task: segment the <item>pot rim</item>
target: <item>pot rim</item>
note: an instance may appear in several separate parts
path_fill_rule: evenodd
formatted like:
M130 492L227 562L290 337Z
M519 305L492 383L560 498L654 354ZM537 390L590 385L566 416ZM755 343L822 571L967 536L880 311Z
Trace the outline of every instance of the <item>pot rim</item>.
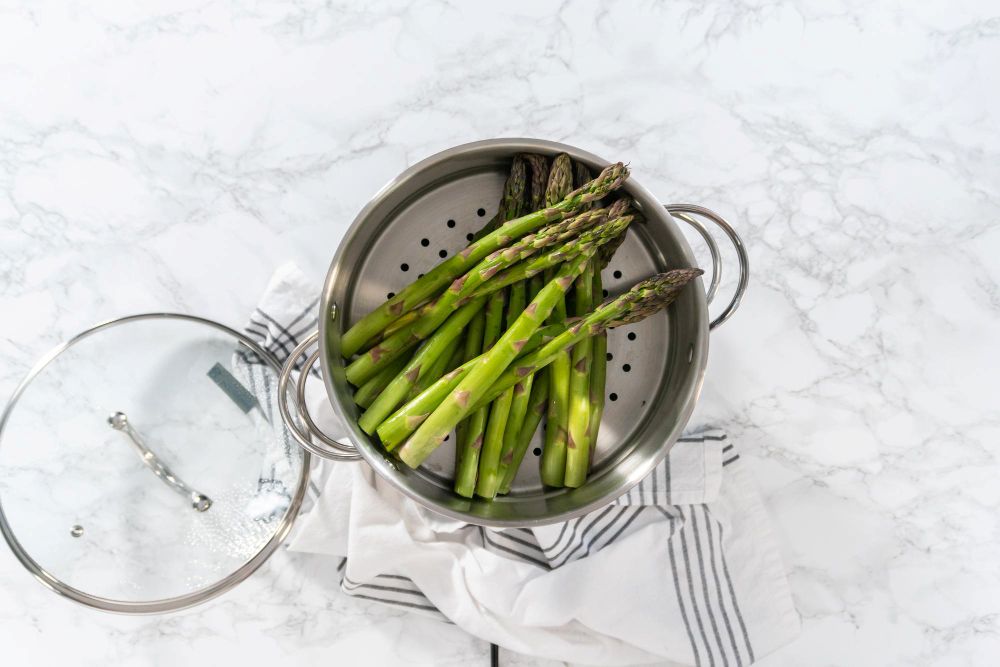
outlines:
M369 438L339 402L333 379L334 360L343 368L343 360L331 358L329 341L333 327L340 326L335 321L344 311L333 300L333 292L346 249L362 231L372 213L388 195L415 175L429 167L478 149L507 149L512 155L520 152L565 153L598 164L612 164L608 160L572 145L537 138L496 138L461 144L436 153L410 166L377 191L359 212L338 245L325 278L319 304L319 356L326 395L337 416L349 431L350 439L363 459L382 478L421 506L444 516L480 526L496 528L529 528L553 524L584 515L613 502L634 487L662 462L685 428L701 395L708 358L709 326L707 301L701 278L696 279L696 308L700 315L693 322L697 343L692 361L694 378L685 397L676 399L679 403L678 418L656 455L647 459L613 494L606 494L570 510L560 511L544 517L521 519L481 517L455 510L416 493L398 478L396 464L370 443ZM691 249L672 216L664 208L658 208L668 225L668 230L690 265L696 265ZM661 201L631 176L625 184L628 190L654 202Z

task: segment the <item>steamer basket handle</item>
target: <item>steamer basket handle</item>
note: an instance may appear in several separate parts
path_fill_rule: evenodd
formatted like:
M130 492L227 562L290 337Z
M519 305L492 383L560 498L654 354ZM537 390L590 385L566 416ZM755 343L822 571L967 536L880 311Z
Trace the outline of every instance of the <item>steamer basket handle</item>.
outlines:
M361 456L352 444L338 441L324 434L310 415L305 400L305 387L310 371L319 358L319 350L312 353L305 361L296 384L296 401L298 414L305 426L303 427L295 418L288 403L288 387L296 360L305 355L307 349L317 342L320 333L316 331L303 340L291 353L285 362L280 372L278 384L278 406L283 422L297 442L308 451L324 459L340 461L353 461L360 460ZM313 436L317 439L319 443L313 442Z
M684 221L696 229L708 245L713 265L711 283L706 295L708 304L712 303L717 293L721 278L721 255L718 247L703 221L693 216L701 216L716 224L730 239L736 250L739 267L739 279L734 295L726 308L709 324L709 329L713 330L725 322L737 311L745 294L749 279L749 261L745 246L741 238L732 226L721 216L709 209L698 205L684 203L663 205L672 216Z

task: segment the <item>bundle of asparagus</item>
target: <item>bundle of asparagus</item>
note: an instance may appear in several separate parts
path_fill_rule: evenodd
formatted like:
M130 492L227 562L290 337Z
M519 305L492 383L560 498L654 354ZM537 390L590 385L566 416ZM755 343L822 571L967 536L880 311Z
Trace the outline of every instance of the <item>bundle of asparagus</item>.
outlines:
M546 438L541 461L541 478L547 485L575 487L585 483L604 406L607 328L640 320L668 306L682 287L702 272L697 269L677 269L644 280L622 295L601 303L601 273L638 215L627 198L616 195L629 173L621 162L607 167L596 178L564 154L550 161L540 155L516 155L497 212L463 251L442 262L349 328L342 340L347 380L357 387L354 399L363 410L358 425L411 467L417 467L455 431L455 490L460 496L489 498L508 492L537 428L547 414Z

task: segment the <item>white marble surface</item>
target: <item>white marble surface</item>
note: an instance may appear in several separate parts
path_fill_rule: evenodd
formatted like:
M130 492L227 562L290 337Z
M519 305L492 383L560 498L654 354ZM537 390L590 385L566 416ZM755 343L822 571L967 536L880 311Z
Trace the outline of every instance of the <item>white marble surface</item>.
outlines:
M1000 659L1000 414L997 397L1000 327L1000 20L988 2L836 2L614 3L511 3L473 10L446 3L174 2L5 2L0 5L0 392L7 394L41 351L98 319L150 309L186 310L240 325L275 265L292 258L319 279L340 235L367 197L409 163L456 143L496 136L536 136L562 140L632 164L635 177L667 199L702 202L731 217L745 236L753 263L753 285L741 313L715 335L699 419L727 428L750 460L776 522L804 630L798 641L761 661L765 665L995 665ZM487 664L488 646L451 627L341 596L329 561L281 553L240 590L204 607L162 619L95 615L53 597L5 553L0 556L0 636L6 664L182 664ZM528 658L504 654L507 664L536 664Z

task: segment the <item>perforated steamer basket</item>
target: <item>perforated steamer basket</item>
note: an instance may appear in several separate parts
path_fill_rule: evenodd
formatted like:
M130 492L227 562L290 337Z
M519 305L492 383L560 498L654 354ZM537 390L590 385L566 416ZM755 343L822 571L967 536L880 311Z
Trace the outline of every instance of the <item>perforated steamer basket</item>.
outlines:
M747 285L748 267L744 246L731 226L713 212L695 205L664 206L632 177L623 188L641 210L646 222L631 225L627 238L603 274L605 289L613 296L656 272L695 265L693 255L670 213L695 227L708 244L713 260L712 280L707 296L701 280L687 287L667 310L636 324L611 330L608 336L607 402L587 483L576 489L543 488L537 471L542 431L538 431L509 494L492 500L462 498L452 491L455 437L451 437L416 471L395 460L356 424L360 412L353 402L340 351L340 336L351 324L439 262L466 247L468 238L494 215L513 155L523 151L553 156L565 152L597 173L611 162L566 144L532 139L499 139L470 143L438 153L409 168L380 191L357 216L333 258L320 299L320 329L296 348L282 374L278 394L286 424L303 447L324 458L345 461L363 459L384 479L423 506L442 514L486 527L529 527L566 520L611 502L647 476L664 457L683 431L699 396L707 360L709 330L725 321L737 308ZM298 421L286 401L293 365L317 340L322 342L306 361L305 370L319 360L329 402L348 429L352 444L340 442L320 432L304 407L305 369L298 381ZM732 301L710 325L707 308L720 280L719 252L700 217L716 222L735 244L741 277Z

